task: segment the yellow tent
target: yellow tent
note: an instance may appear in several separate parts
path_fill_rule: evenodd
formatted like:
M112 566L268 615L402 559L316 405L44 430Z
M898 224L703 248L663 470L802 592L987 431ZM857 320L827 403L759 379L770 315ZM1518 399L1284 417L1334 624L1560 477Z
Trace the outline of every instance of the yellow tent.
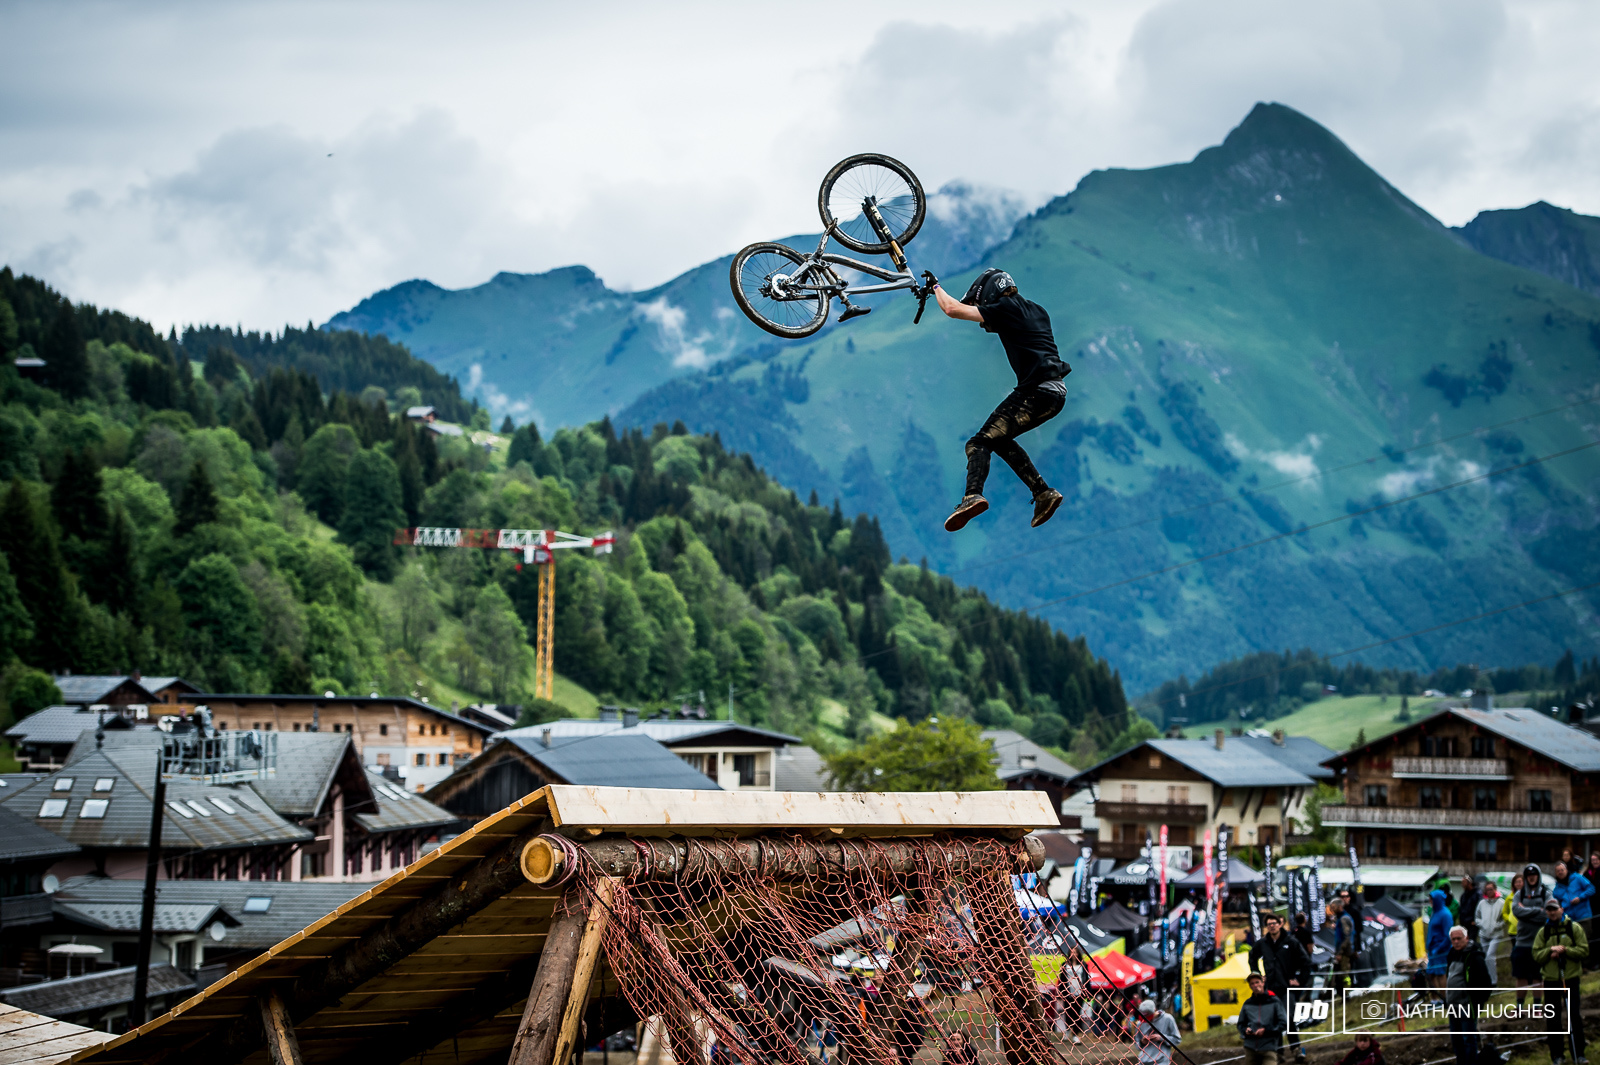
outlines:
M1249 969L1248 953L1240 952L1231 956L1220 966L1208 973L1195 975L1192 979L1194 1004L1194 1030L1198 1033L1229 1021L1236 1021L1241 1005L1250 995L1247 980Z
M1036 981L1041 984L1052 984L1056 982L1065 959L1064 955L1060 953L1034 954L1030 956L1036 976ZM1105 946L1091 952L1092 956L1099 957L1111 952L1126 953L1126 937L1119 937Z

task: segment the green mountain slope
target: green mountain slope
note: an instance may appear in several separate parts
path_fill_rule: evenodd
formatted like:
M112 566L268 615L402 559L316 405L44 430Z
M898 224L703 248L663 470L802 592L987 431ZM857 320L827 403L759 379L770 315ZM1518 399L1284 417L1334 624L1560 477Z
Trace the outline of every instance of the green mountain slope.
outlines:
M726 282L731 254L692 269L661 286L637 293L614 292L586 267L572 266L534 275L502 273L483 285L454 292L417 279L380 292L330 320L327 327L383 334L464 383L467 393L486 401L497 421L504 412L548 426L581 423L618 410L652 387L752 347L776 352L774 338L756 328L736 309ZM942 273L966 268L1007 235L1023 212L1021 203L1007 193L955 183L930 196L929 216L914 245L915 267ZM789 238L796 246L815 244L814 235Z
M1584 215L1540 201L1521 209L1484 211L1457 231L1472 247L1486 255L1550 276L1600 297L1600 218Z
M1309 645L1329 654L1600 579L1594 540L1600 451L1589 451L1193 567L1057 604L1054 600L1600 437L1600 406L1582 406L1431 448L1439 438L1596 396L1600 298L1478 253L1377 175L1327 130L1287 107L1260 104L1223 142L1189 163L1142 171L1100 170L1023 222L984 261L1006 266L1027 295L1050 309L1058 340L1075 368L1067 410L1024 443L1069 502L1047 528L1030 532L1020 486L999 462L990 481L995 509L955 538L937 524L959 493L963 442L1012 383L997 342L969 325L885 314L664 385L624 410L618 421L646 425L671 415L752 453L790 483L839 491L847 508L876 512L895 551L927 555L936 567L1091 639L1136 687L1254 650ZM1553 661L1600 604L1593 592L1373 650L1368 661L1422 668L1459 661Z

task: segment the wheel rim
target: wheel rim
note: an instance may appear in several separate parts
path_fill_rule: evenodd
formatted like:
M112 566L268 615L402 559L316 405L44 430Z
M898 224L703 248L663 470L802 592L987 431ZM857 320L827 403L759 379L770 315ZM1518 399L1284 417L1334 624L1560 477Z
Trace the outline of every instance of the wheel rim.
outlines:
M741 293L748 306L759 315L778 326L791 329L801 328L813 322L820 312L821 297L814 294L798 299L779 298L774 292L772 282L774 275L792 275L799 265L793 258L771 251L758 251L749 256L740 263L739 280Z
M898 239L911 225L916 217L917 197L915 190L899 172L877 163L862 163L843 172L829 190L827 204L828 215L844 235L861 244L881 244L882 240L863 212L863 200L872 196L891 235Z

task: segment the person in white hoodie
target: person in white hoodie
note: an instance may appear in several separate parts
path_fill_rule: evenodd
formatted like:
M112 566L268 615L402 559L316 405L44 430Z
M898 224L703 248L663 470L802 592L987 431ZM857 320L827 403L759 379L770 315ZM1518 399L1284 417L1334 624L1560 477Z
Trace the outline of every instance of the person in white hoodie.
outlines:
M1496 958L1500 946L1506 935L1506 927L1504 919L1504 903L1493 881L1486 880L1480 889L1480 899L1474 915L1475 927L1480 945L1484 952L1491 983L1498 986L1498 974Z

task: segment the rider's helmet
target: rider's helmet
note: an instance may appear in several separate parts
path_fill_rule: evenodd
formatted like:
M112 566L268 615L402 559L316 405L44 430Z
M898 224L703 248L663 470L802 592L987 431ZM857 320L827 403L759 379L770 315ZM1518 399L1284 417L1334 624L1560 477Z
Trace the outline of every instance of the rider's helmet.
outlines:
M1017 287L1011 276L1000 268L988 268L980 273L972 283L961 302L968 305L991 303L1000 298L1016 293Z

